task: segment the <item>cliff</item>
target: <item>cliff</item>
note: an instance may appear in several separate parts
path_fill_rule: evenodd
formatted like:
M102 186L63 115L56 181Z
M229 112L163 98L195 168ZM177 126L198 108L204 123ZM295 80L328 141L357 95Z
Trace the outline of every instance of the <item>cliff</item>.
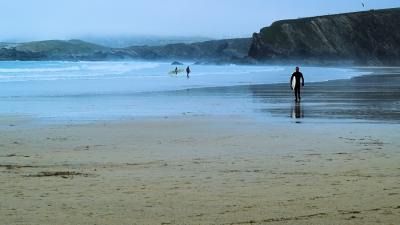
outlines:
M375 10L361 12L322 16L290 20L286 20L274 22L271 26L262 28L259 33L254 33L251 46L249 52L249 56L261 62L275 62L298 61L317 64L332 63L344 63L364 65L400 65L400 7L395 9Z

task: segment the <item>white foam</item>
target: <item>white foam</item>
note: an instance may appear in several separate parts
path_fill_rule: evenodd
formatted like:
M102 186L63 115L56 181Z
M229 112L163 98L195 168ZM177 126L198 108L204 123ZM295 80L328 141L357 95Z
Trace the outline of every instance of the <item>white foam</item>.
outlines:
M125 74L137 72L148 69L155 69L160 66L158 63L148 62L8 62L2 62L0 65L0 82L27 81L34 81L45 80L43 81L56 80L81 79L112 78L116 78Z
M76 66L74 67L55 68L0 68L0 73L34 73L49 72L53 72L72 71L77 71L81 70L81 68Z

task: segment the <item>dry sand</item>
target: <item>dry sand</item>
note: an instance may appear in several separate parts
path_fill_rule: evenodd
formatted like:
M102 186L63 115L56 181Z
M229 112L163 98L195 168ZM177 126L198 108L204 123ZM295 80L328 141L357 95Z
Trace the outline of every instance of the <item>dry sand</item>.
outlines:
M285 124L261 122L239 117L206 117L187 116L178 118L146 118L129 121L62 125L25 125L26 119L1 118L0 141L0 224L216 224L399 224L400 217L400 126L387 124L306 124L289 123Z

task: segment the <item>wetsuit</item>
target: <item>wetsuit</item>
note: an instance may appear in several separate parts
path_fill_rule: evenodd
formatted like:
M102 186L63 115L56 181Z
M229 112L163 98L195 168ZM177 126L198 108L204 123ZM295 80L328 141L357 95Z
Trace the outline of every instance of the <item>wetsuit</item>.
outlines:
M290 84L294 78L295 80L296 78L296 84L294 89L296 101L301 99L300 92L300 83L301 81L301 85L304 86L304 78L301 72L294 72L291 77Z
M190 72L191 72L189 67L187 67L186 70L187 74L187 78L189 78L189 76Z

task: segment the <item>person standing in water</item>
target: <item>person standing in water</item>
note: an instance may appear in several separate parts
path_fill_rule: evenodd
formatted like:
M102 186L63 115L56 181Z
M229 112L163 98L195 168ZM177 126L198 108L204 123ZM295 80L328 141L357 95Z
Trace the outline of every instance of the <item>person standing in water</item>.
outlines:
M178 68L176 67L174 71L177 76L178 73Z
M295 97L295 102L300 101L301 97L300 92L300 79L301 81L301 86L304 86L304 79L303 75L300 71L299 67L296 67L296 72L293 73L291 77L290 83L291 85L294 78L296 82L294 89Z
M189 77L189 75L191 71L188 65L186 69L187 77L188 79Z

